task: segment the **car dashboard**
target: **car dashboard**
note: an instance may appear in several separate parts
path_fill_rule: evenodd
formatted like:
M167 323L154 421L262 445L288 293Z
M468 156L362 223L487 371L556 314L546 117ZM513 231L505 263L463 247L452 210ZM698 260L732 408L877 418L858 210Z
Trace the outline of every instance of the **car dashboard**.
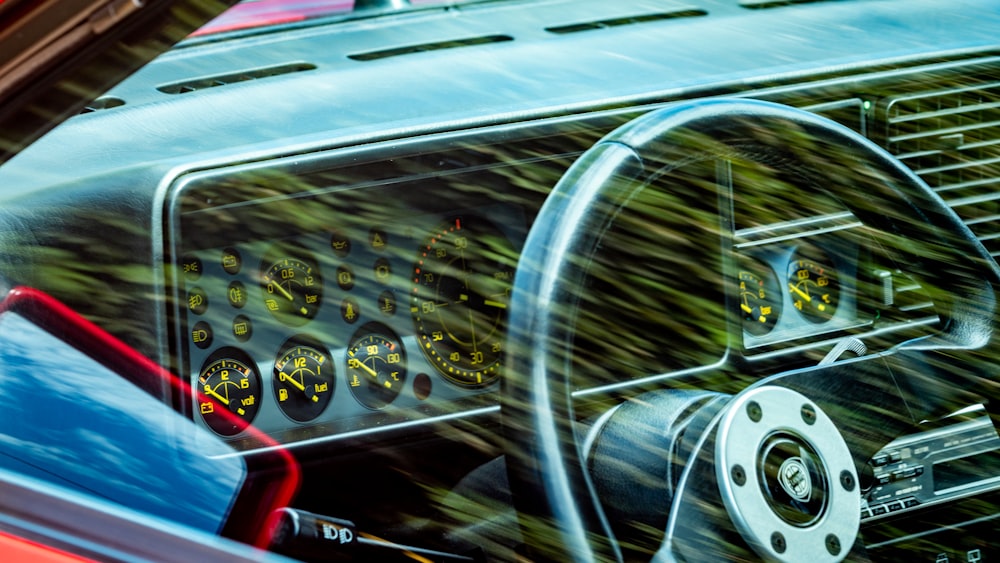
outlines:
M187 362L184 371L212 398L249 402L241 418L290 444L405 423L495 406L504 349L506 312L519 250L527 233L528 214L538 203L490 196L504 193L515 166L482 165L437 172L445 155L434 155L396 163L377 162L345 169L320 169L313 175L284 173L280 164L221 173L213 171L191 177L177 193L174 248L179 328ZM242 427L214 427L213 400L194 406L205 422L221 434L240 440ZM234 367L243 375L229 383L219 377ZM266 184L268 197L258 197Z
M568 18L562 1L545 2L525 13L501 2L331 25L295 24L267 33L242 32L189 40L137 73L0 170L5 202L0 213L0 269L10 285L25 284L45 290L187 381L202 394L188 399L161 388L163 400L249 458L278 446L289 449L318 475L353 475L358 449L393 458L419 458L425 445L441 455L476 450L441 486L446 488L500 451L499 405L506 365L508 307L522 249L547 196L578 157L612 130L641 115L674 104L721 98L752 98L806 109L866 137L912 169L960 216L994 257L999 253L1000 48L993 11L972 25L963 10L915 1L896 19L900 2L873 0L798 4L718 0L702 6L586 3L583 16ZM668 182L703 182L725 228L698 240L699 251L715 257L704 280L681 279L650 253L649 233L610 232L597 253L592 288L594 332L577 335L573 388L580 403L602 405L654 385L685 386L699 381L727 393L775 373L878 351L937 334L941 326L933 294L885 235L867 226L834 197L734 161L695 165ZM360 492L334 491L322 502L341 506L367 496ZM871 465L875 476L914 468L900 459ZM391 505L402 493L373 492L372 506ZM641 209L621 224L653 224ZM444 426L458 430L442 444L431 437ZM327 467L348 450L356 456L337 469ZM891 516L862 508L868 523ZM900 487L902 499L933 500ZM891 484L872 476L874 496ZM250 424L269 437L267 443L245 429ZM668 319L669 337L652 319ZM662 285L635 285L644 276Z
M241 402L239 417L288 446L307 445L464 415L495 411L503 363L507 309L519 255L531 222L544 200L545 191L516 192L523 176L542 177L552 186L581 151L568 150L594 140L599 127L585 133L524 140L520 153L541 155L495 162L490 144L381 159L378 149L350 154L346 167L324 155L187 175L172 195L170 231L175 334L191 384L206 393L191 409L200 421L244 451L258 447L239 424L217 422L213 412L219 403ZM710 360L696 364L658 348L657 335L650 333L643 343L659 351L655 367L629 367L617 380L599 376L577 386L582 395L713 364L733 345L748 359L778 358L829 348L829 343L850 336L896 342L933 332L937 317L924 291L884 253L879 254L872 234L834 200L816 195L809 203L820 215L734 230L734 261L721 265L731 312L741 322L730 343L705 346ZM616 304L610 318L627 325L632 313ZM719 194L728 192L727 183L742 181L735 173L717 179ZM733 220L751 222L757 212L735 208ZM600 282L624 284L613 264ZM587 341L579 346L600 349L605 343ZM636 244L611 237L608 246ZM534 145L559 148L552 153Z

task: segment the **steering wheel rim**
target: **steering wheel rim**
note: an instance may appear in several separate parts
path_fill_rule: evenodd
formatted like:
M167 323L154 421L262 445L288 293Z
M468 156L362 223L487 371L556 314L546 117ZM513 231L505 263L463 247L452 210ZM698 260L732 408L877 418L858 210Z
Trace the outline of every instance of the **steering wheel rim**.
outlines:
M619 211L640 191L666 173L692 161L739 156L753 160L784 159L812 174L823 170L822 162L852 162L874 177L877 188L834 194L865 224L915 244L911 258L923 261L924 280L931 286L948 289L937 301L943 328L939 335L913 347L923 349L976 349L992 343L995 303L994 289L1000 279L996 263L952 210L911 171L869 140L844 127L808 112L768 102L722 99L673 105L637 118L608 135L578 159L553 190L534 223L519 263L510 307L510 344L500 407L508 446L508 473L525 540L535 558L567 561L619 560L623 559L583 463L579 440L575 440L569 364L578 301L589 260ZM919 410L928 413L939 412L957 398L937 395ZM942 232L947 234L944 244L936 244ZM789 136L809 143L788 143Z

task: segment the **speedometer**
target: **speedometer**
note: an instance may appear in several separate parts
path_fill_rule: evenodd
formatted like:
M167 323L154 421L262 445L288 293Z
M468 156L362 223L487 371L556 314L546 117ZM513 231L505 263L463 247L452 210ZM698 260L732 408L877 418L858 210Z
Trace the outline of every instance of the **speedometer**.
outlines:
M451 382L466 386L487 385L499 376L508 299L514 272L509 258L515 255L509 240L489 220L474 216L462 216L454 218L435 229L420 247L418 260L414 267L411 309L420 346L429 361Z

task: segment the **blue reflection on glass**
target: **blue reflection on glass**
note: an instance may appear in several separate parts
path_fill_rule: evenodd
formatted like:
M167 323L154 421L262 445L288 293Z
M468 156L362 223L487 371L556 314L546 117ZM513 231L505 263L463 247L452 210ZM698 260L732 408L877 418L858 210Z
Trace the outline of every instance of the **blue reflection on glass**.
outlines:
M219 532L247 474L244 462L237 456L218 457L233 451L212 435L108 369L17 314L0 314L0 467L108 499L128 507L211 532Z

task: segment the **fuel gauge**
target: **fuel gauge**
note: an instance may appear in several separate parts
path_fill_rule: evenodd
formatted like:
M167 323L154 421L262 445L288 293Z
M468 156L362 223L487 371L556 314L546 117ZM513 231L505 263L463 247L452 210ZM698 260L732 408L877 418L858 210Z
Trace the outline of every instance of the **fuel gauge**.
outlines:
M743 327L746 332L755 336L762 336L769 333L774 327L781 313L781 294L776 276L771 269L751 260L746 260L738 274L739 290L739 304Z
M302 339L296 339L286 344L274 365L273 385L279 408L290 418L296 421L305 422L312 420L319 416L329 403L333 394L334 378L333 364L329 361L329 354L319 343L311 343Z

